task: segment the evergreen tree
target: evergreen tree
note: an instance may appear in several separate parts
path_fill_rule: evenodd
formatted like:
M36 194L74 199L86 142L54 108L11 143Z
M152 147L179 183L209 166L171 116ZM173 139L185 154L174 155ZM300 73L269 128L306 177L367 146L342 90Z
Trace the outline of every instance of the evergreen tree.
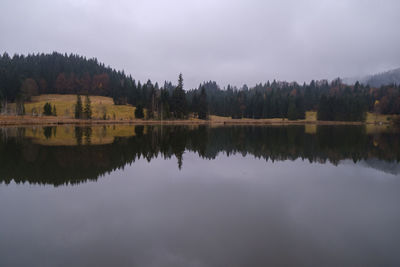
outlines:
M330 101L326 95L323 95L320 100L319 103L317 113L317 120L328 121L333 120L331 109L331 105Z
M183 119L186 117L187 113L187 103L185 91L183 89L183 79L182 74L180 74L178 80L178 85L173 92L172 99L172 111L174 115L174 117L179 119Z
M299 96L297 97L296 98L296 118L299 119L304 120L306 117L306 113L305 102L303 96Z
M287 117L289 120L296 120L297 118L297 114L296 103L294 98L293 96L289 98L289 104L288 108Z
M194 113L195 115L197 114L198 116L199 112L199 97L197 93L198 92L194 92L193 96L192 97L190 111Z
M199 119L205 120L208 119L208 105L206 92L204 87L202 87L199 99L199 103L198 114Z
M52 114L53 116L57 116L56 106L54 105L53 104Z
M83 110L84 115L83 113L85 119L91 119L92 117L92 113L91 102L89 96L90 95L86 95L85 101L84 112Z
M170 99L168 90L164 87L161 91L160 104L161 105L160 112L160 118L163 119L168 119L170 116Z
M143 105L139 104L136 106L135 113L135 118L141 119L145 118L144 117Z
M83 107L81 97L78 93L77 98L77 100L75 106L75 118L78 119L82 119L83 117Z
M46 102L43 107L43 115L47 116L51 116L52 114L52 107L50 103L48 102Z

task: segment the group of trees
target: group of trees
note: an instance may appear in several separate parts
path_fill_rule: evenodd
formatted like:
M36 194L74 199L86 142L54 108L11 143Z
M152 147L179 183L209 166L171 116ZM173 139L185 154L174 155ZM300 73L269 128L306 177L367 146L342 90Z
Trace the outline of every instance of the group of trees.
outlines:
M77 100L75 106L75 118L78 119L91 119L92 117L92 111L90 97L87 95L86 95L84 104L82 104L82 100L80 95L78 93L77 98Z
M366 117L367 106L366 106L365 102L355 97L341 96L327 96L323 95L320 99L317 116L317 120L328 121L365 121Z
M201 119L207 119L209 114L237 118L277 118L304 119L306 110L318 110L318 118L326 120L364 120L366 111L377 112L384 114L400 114L400 87L396 85L373 88L357 83L353 85L345 85L338 79L330 83L326 80L312 81L308 84L303 84L274 81L256 85L250 89L246 84L239 88L231 85L221 89L216 82L211 81L200 84L198 88L184 91L182 74L179 75L178 84L174 85L170 82L164 82L163 87L149 80L143 84L123 72L115 70L100 63L95 59L89 59L76 55L55 53L48 54L15 55L11 57L5 53L0 56L0 101L4 107L8 101L18 103L22 113L24 101L29 101L33 95L49 93L90 95L99 95L112 97L115 104L129 104L137 107L139 117L146 114L146 118L151 119L187 118L191 114ZM140 111L146 108L146 113Z
M56 106L55 105L51 106L52 105L48 102L46 102L43 107L43 115L48 116L57 116Z
M209 103L209 113L221 116L231 116L234 118L287 118L291 120L305 119L305 114L307 110L317 110L321 120L364 120L366 111L373 108L374 97L370 92L370 87L357 84L353 86L345 85L338 79L329 83L325 80L319 81L313 81L309 84L300 85L294 82L293 83L272 81L272 83L258 84L254 88L249 88L245 85L240 88L233 87L228 85L226 89L221 89L216 83L211 81L201 84L198 89L189 91L188 98L195 102L196 95L201 88L205 88Z
M318 120L333 121L364 121L366 118L366 113L369 109L369 104L373 109L373 98L366 88L357 83L353 87L344 85L338 80L332 86L328 94L322 95L319 101L317 117Z

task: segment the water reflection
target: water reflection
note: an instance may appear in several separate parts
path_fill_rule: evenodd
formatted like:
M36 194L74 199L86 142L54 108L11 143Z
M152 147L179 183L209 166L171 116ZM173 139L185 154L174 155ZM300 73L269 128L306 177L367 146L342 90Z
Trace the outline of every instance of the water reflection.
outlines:
M307 126L286 127L191 127L103 126L91 127L9 128L1 130L0 157L0 266L197 266L399 266L400 256L398 252L400 215L399 134L395 130L358 127L311 127ZM54 186L79 183L77 186Z
M330 163L337 165L349 161L394 174L399 173L400 147L400 135L398 131L390 129L371 130L363 126L306 126L269 127L253 126L218 127L196 126L98 126L94 127L64 126L52 127L2 128L0 146L0 181L6 183L11 181L58 185L73 184L96 179L105 174L133 163L138 159L144 158L148 161L160 156L167 158L176 157L179 170L184 166L184 153L189 151L197 153L200 158L215 159L219 153L225 153L228 157L233 154L250 155L270 162L301 159L309 162Z

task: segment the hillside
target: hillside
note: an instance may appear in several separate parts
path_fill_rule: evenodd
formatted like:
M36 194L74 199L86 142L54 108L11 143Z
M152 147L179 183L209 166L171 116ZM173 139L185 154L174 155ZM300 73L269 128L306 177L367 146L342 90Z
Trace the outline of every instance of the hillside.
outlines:
M31 102L25 103L25 111L27 115L39 115L43 113L43 107L46 102L50 102L52 106L56 105L57 115L58 117L73 118L74 116L74 111L76 100L77 99L76 95L68 95L46 94L47 95L33 96ZM93 119L103 119L105 114L107 119L120 120L132 120L134 116L135 107L128 105L115 105L111 97L97 96L92 96L90 97L92 108L92 113Z
M380 73L376 74L358 77L346 78L343 79L344 82L348 84L353 84L357 81L365 85L368 85L372 87L379 87L387 85L398 84L400 84L400 68L396 68L398 69L395 69Z
M400 84L400 67L396 69L385 72L373 75L366 77L365 82L364 80L365 84L368 84L373 87L379 87L384 85L399 84Z
M0 98L12 103L17 100L30 100L31 96L42 94L84 94L106 96L117 99L134 85L134 80L129 76L125 75L123 71L118 71L99 62L94 58L88 59L82 56L71 54L69 55L55 52L51 54L30 54L26 56L22 55L15 55L11 57L6 53L0 56ZM124 97L126 103L126 94Z

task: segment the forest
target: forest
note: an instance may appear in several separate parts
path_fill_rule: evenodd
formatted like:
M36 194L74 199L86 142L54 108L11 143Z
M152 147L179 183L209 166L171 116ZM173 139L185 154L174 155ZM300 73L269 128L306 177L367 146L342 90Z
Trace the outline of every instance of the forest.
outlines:
M147 119L185 119L191 114L200 119L207 119L209 115L225 116L235 118L287 118L291 120L304 119L306 110L316 110L318 120L337 121L365 121L366 111L381 114L400 114L400 85L383 86L376 88L357 82L353 85L346 85L339 78L332 81L320 80L302 84L273 80L250 87L246 85L239 87L228 85L222 88L214 81L203 82L196 88L184 88L183 74L179 74L177 84L167 81L160 85L149 80L145 82L139 81L121 71L116 70L99 62L94 58L88 59L79 55L54 53L50 54L35 54L10 56L6 53L0 56L0 108L4 107L6 103L14 102L23 109L24 103L30 101L32 96L43 94L70 94L95 95L112 97L116 105L131 105L147 109Z

